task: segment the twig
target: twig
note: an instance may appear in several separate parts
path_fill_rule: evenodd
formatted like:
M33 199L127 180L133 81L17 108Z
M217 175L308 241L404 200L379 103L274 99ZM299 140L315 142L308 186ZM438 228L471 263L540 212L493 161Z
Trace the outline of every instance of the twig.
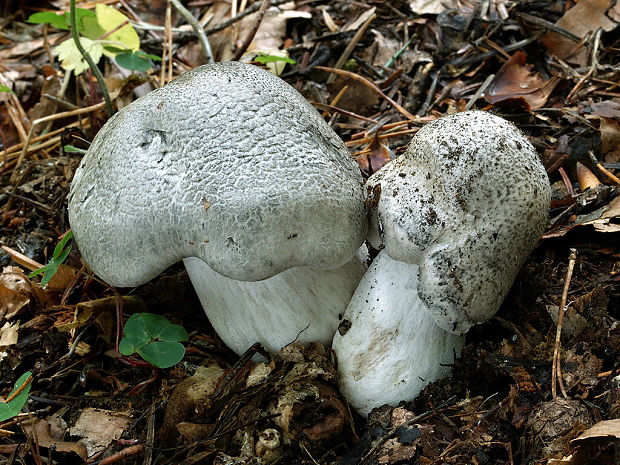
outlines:
M207 63L213 63L214 61L212 50L203 27L202 26L189 10L188 10L181 4L179 0L170 0L172 4L193 29L198 38L204 54L206 58Z
M321 70L332 73L361 82L363 84L371 89L391 104L403 115L409 119L414 120L414 121L419 119L413 115L400 105L385 94L373 83L364 77L354 73L344 70L320 66L316 66L316 69Z
M232 61L238 61L242 56L248 48L255 36L260 25L262 21L267 8L270 4L270 0L262 0L258 15L254 24L251 30L242 45L238 49Z
M375 124L379 122L374 119L365 117L349 111L328 104L324 104L319 102L310 102L315 106L326 109L326 113L328 109L334 112L340 113L350 117Z
M244 11L225 21L212 28L205 31L206 35L210 35L220 31L239 21L241 19L248 15L253 13L260 9L263 4L255 3ZM291 0L274 0L271 2L271 6L277 6L288 2Z
M580 37L565 29L555 24L533 15L528 14L520 12L516 14L524 20L531 23L542 27L565 37L577 43L581 42L581 37Z
M490 74L485 80L482 85L481 85L470 99L466 105L465 110L470 110L475 103L485 91L486 89L494 78L496 74Z
M575 263L577 251L572 247L570 251L568 267L560 306L558 316L552 366L552 395L554 399L557 398L556 386L556 382L559 383L560 388L565 398L569 398L564 387L562 378L561 367L559 358L561 334L564 316L567 305L568 293Z
M76 0L70 0L70 13L71 33L76 47L87 63L95 76L98 82L105 101L106 111L110 118L113 114L113 109L111 100L102 74L88 53L83 47L80 41L77 23Z
M18 170L24 160L30 141L32 138L34 128L39 124L56 119L80 115L86 113L97 110L103 107L105 103L101 102L101 103L87 107L69 111L63 112L37 119L38 120L33 121L25 141L21 152L17 160L14 170L10 179L13 184L17 178Z
M359 28L351 40L346 47L342 54L339 58L334 66L334 68L340 69L344 64L351 54L356 46L359 42L363 36L370 24L376 19L377 15L373 13ZM335 73L329 76L327 82L328 84L334 82L336 78Z

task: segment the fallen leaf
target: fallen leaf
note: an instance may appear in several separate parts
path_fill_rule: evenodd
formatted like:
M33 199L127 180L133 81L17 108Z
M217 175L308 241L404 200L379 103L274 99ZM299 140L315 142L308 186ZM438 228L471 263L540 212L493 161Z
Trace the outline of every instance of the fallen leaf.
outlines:
M585 224L592 224L597 231L602 232L620 232L620 196L617 196L608 204L600 218Z
M581 38L585 36L601 27L606 33L616 28L617 24L608 18L605 13L613 0L581 0L561 17L555 24ZM542 39L543 42L549 54L556 56L568 62L582 66L586 65L588 61L588 49L584 44L578 48L576 42L566 37L553 32L548 32Z
M580 111L594 115L603 117L608 118L620 118L620 99L613 99L595 103L581 104L579 107Z
M578 437L571 441L572 444L582 444L588 441L603 440L620 440L620 419L614 419L612 420L605 420L598 423L585 431Z
M514 54L500 69L484 93L484 97L490 104L515 104L524 107L527 111L542 108L545 104L549 96L559 81L556 76L546 80L528 64L526 64L526 53L518 51Z
M70 435L81 437L80 443L84 445L87 451L89 456L106 448L111 442L120 438L123 432L131 424L131 417L124 413L92 408L85 408L80 415L74 426L70 428Z
M23 422L20 424L25 433L34 440L36 438L39 447L47 448L54 447L56 452L75 453L85 461L89 455L84 445L77 442L71 442L59 440L52 437L50 430L51 425L49 421L45 419L40 419L35 422L33 429L31 422Z
M619 150L620 142L620 125L618 120L601 116L599 129L600 131L602 147L601 148L601 153L606 154L606 153Z
M6 322L0 329L0 348L4 348L14 344L18 342L18 336L19 322L12 323Z
M412 12L419 15L430 14L439 14L446 10L456 8L457 4L456 0L447 0L443 1L431 0L414 0L409 2L409 6Z
M23 308L30 303L32 289L28 280L20 268L9 266L4 268L0 276L0 311L5 310L6 312L4 316L6 319L10 319L18 313Z

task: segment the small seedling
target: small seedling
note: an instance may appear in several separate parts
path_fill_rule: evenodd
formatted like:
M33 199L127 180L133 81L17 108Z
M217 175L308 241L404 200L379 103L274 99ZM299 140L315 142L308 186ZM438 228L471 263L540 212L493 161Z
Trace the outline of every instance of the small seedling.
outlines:
M265 55L261 54L261 55L256 56L254 60L259 63L263 63L263 64L267 63L282 62L290 64L295 64L296 62L295 60L285 56L269 55Z
M68 144L64 146L63 145L64 152L67 153L75 153L86 154L87 150L79 148L69 144Z
M182 326L173 324L163 316L149 313L137 313L132 315L126 323L124 329L124 338L120 341L119 350L121 354L127 356L137 353L146 361L159 368L168 368L178 363L183 357L185 353L185 348L180 342L188 341L188 334Z
M8 86L4 85L0 85L0 92L3 92L14 93Z
M4 421L17 415L26 404L31 387L32 377L32 372L26 372L15 382L13 390L5 400L0 402L0 421Z
M73 232L69 231L55 247L53 255L48 264L34 271L28 275L28 279L43 273L45 273L41 282L41 286L46 286L57 271L60 266L68 256L73 246L70 245L66 247L67 243L73 236Z
M84 9L76 8L77 29L81 36L80 42L96 64L103 55L116 59L117 64L123 68L144 72L152 67L152 61L161 61L160 57L139 50L140 42L139 36L126 16L114 8L104 4L96 4L95 12ZM88 65L71 37L57 46L55 50L58 54L61 65L65 70L73 70L76 75L88 69ZM39 12L31 15L27 21L31 23L42 24L49 24L54 27L65 30L69 29L70 25L69 12L62 15L51 12Z

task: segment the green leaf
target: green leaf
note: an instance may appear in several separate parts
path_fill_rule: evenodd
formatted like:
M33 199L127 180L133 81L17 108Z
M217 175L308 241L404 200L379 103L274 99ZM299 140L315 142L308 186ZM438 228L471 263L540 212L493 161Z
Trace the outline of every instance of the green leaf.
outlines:
M4 421L17 415L23 407L26 404L31 387L31 382L28 380L28 384L22 389L20 393L8 402L0 402L0 421ZM31 375L31 372L26 372L15 382L13 391L7 396L7 400L21 387L25 384L28 379Z
M73 70L76 76L88 69L88 64L85 60L75 44L74 40L71 38L58 45L55 49L61 62L61 65L66 71ZM82 37L80 41L83 47L89 54L95 64L99 62L103 53L103 47L101 43Z
M49 24L59 29L67 30L69 29L68 22L64 15L59 15L55 13L50 11L44 12L38 12L31 15L27 20L28 23L39 24Z
M137 51L140 46L139 36L131 24L126 16L114 8L100 3L96 5L96 17L83 18L84 28L83 34L88 38L94 40L104 40L111 45L117 50L119 45L124 47L132 51ZM118 52L105 47L103 53L110 58L116 56Z
M8 86L4 85L0 85L0 92L3 92L14 93Z
M27 22L35 24L49 24L59 29L68 30L70 23L68 11L64 14L57 14L48 10L47 12L38 12L33 14L28 18ZM76 11L78 30L82 31L84 28L82 20L83 17L93 17L96 15L93 11L81 8L77 8Z
M59 266L62 264L69 254L72 248L71 244L65 248L68 241L73 238L73 232L69 231L55 247L53 255L48 264L34 271L28 275L28 279L34 277L44 272L44 276L41 282L41 286L46 286L57 271Z
M68 144L64 146L63 147L64 152L69 153L79 153L84 154L88 151L87 150L79 148L69 144Z
M296 61L290 58L285 56L267 55L260 55L255 58L257 62L265 64L266 63L283 62L291 64L295 64L297 62Z
M180 342L188 340L187 332L182 326L173 324L163 316L149 313L138 313L131 316L126 323L124 329L124 336L119 345L119 351L124 355L130 355L137 352L144 360L159 368L168 368L179 362L184 357L185 349Z
M152 62L142 54L138 52L125 52L118 54L115 58L118 65L124 68L137 71L144 72L148 71L152 66Z

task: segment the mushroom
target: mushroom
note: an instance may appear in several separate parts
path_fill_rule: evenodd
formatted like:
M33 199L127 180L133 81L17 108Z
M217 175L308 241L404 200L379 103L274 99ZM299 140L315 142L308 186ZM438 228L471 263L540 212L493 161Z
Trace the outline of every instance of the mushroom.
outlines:
M366 237L367 224L361 176L345 145L315 110L297 91L269 72L247 64L228 62L199 67L137 100L114 115L97 134L75 174L69 197L69 218L77 244L87 265L109 284L120 287L137 286L153 278L174 263L184 259L190 277L215 330L229 347L240 354L258 340L274 353L292 340L329 343L365 267L356 252Z
M473 325L491 318L498 309L523 263L540 238L548 217L550 189L545 170L530 142L515 126L501 118L481 111L468 111L439 119L425 126L415 135L404 154L375 173L366 183L366 204L370 210L370 242L381 251L361 281L346 310L344 320L334 338L333 347L337 356L341 390L354 408L364 415L375 407L414 399L425 385L449 373L446 364L451 363L463 344L463 334Z

